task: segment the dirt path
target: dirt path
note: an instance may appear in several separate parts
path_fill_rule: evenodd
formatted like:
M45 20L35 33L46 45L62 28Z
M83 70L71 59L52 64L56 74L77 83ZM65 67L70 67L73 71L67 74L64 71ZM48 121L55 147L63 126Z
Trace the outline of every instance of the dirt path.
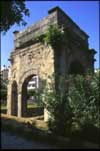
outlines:
M7 132L1 132L1 149L52 149L56 148L56 147L46 144L41 143L36 141L28 141L23 138L19 137L20 136L13 135Z

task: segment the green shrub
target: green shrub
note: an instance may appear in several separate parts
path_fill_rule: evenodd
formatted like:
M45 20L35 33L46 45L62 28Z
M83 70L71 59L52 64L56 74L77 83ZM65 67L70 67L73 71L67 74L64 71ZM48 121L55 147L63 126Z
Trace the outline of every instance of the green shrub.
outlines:
M99 91L99 76L97 75L88 75L85 77L79 75L75 77L73 77L73 87L72 85L69 89L69 93L68 98L69 104L72 109L73 114L74 114L73 118L73 122L78 124L80 127L84 125L91 124L95 126L100 127L99 122L99 114L100 108Z
M1 91L0 96L0 100L6 100L7 98L7 81L3 81L0 77L0 87Z
M46 84L46 86L42 95L42 100L44 104L44 107L48 110L50 114L50 118L48 122L49 130L50 130L55 133L59 135L65 135L66 123L66 121L70 121L72 114L71 116L70 106L69 106L67 101L66 100L67 97L63 95L62 91L59 95L55 90L54 81L54 75L52 78L51 76L49 81L51 81L51 82Z
M99 76L97 75L88 75L86 76L79 75L75 76L69 76L67 82L68 90L66 93L63 91L62 90L60 94L56 93L54 85L54 77L51 77L51 83L47 83L43 93L42 96L42 100L46 109L50 112L50 118L48 124L49 128L52 132L57 134L60 135L67 135L72 133L76 131L83 131L81 130L85 127L100 128L99 117L100 106L99 93ZM65 82L61 82L60 85L60 89L62 89L64 90L62 86ZM63 78L62 78L63 80L65 79Z
M0 97L2 100L6 100L7 98L7 90L5 89L1 89L1 93Z

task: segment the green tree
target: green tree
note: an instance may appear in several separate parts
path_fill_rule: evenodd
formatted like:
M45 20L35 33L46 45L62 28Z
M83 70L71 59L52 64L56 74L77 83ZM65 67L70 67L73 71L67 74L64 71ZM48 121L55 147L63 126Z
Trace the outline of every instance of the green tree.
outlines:
M84 77L80 75L75 76L77 77L73 77L73 86L70 87L69 92L69 98L68 96L69 103L71 107L74 114L73 119L73 121L77 123L79 126L83 126L87 124L95 125L95 126L99 127L99 113L100 109L99 92L99 86L100 82L99 81L100 79L98 75L94 74L95 75L88 75L85 77Z
M50 117L48 122L49 130L50 130L57 135L62 135L69 136L76 133L77 132L81 132L87 137L90 139L90 137L96 137L96 139L98 129L100 129L100 119L99 115L100 109L100 101L99 96L100 92L99 91L100 79L99 74L95 74L93 75L88 75L84 76L80 75L75 76L71 75L66 78L65 84L67 84L68 90L68 92L66 92L66 96L64 100L63 96L63 92L57 95L56 91L55 93L54 82L54 77L51 77L51 84L47 83L42 95L42 100L44 104L45 107L49 112ZM85 129L87 133L91 133L91 135L87 136L87 134L84 134L84 129ZM62 83L60 83L61 88L62 90Z
M71 110L70 106L69 105L67 100L66 102L67 95L65 99L64 99L62 90L60 94L60 96L57 92L56 94L55 88L54 75L49 77L47 78L49 78L51 82L49 83L47 82L43 92L41 96L42 98L42 100L44 104L44 106L48 111L50 115L50 117L48 123L49 130L53 132L57 135L65 135L66 127L66 121L70 121L72 115L70 114L72 114L70 110ZM61 91L62 86L62 82L60 82L60 87L61 85L60 89ZM61 81L64 79L59 80Z
M0 93L1 91L0 99L5 100L7 99L7 81L2 80L0 76L0 86L1 90Z
M26 8L25 1L17 1L19 0L13 1L14 0L10 1L3 1L1 0L0 3L0 31L3 32L7 32L10 28L10 27L16 23L16 24L21 25L26 25L26 23L23 19L24 15L29 16L29 10Z

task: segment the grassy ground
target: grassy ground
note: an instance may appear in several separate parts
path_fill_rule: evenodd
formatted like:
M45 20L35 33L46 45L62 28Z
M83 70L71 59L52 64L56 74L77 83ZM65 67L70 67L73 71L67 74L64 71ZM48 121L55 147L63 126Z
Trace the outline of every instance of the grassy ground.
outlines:
M40 106L36 103L34 101L33 103L29 103L27 104L27 108L35 108ZM2 110L5 109L3 110L7 109L7 105L2 103L1 106L1 110Z
M32 103L28 103L27 106L27 108L35 108L40 106L36 103L34 102L33 102Z
M33 103L28 102L27 107L27 112L25 116L27 117L31 117L43 115L43 107L42 107L35 102L31 102ZM1 105L1 113L6 114L7 112L7 105L3 103Z
M21 118L14 116L9 116L5 114L1 114L1 116L4 120L5 118L10 125L11 120L12 121L14 121L14 123L25 124L29 124L36 128L38 128L40 130L47 131L48 130L48 126L46 122L43 121L43 116L40 116L28 118L24 117L26 118L22 117ZM15 125L16 127L16 124Z
M7 109L7 105L5 104L1 104L1 110L3 110Z
M11 132L12 133L16 133L14 134L19 135L29 140L30 139L35 140L33 139L37 140L41 140L42 141L43 139L43 142L45 138L43 138L45 132L46 134L48 130L47 122L46 124L43 120L44 119L40 120L41 117L33 118L19 118L15 116L9 116L5 114L1 114L1 126L2 130Z
M2 130L4 130L17 134L15 135L19 135L29 140L35 140L39 141L48 142L52 144L54 143L56 145L63 149L64 148L79 148L77 149L82 148L88 148L86 147L91 148L93 145L93 148L95 148L94 144L90 143L90 145L87 141L86 143L82 140L76 137L74 138L66 137L66 138L54 135L53 133L53 135L49 133L48 132L48 127L47 123L46 123L42 120L39 119L41 118L20 118L13 116L3 115L2 113L1 118ZM96 149L98 146L99 145L96 145Z
M7 116L6 114L4 115L3 116L4 120L6 117L7 121L7 125L6 126L5 121L3 127L7 128L8 130L8 126L12 131L13 127L15 132L16 130L16 125L17 126L20 124L18 123L22 123L27 126L29 127L27 128L31 127L33 129L35 128L39 130L40 132L41 130L47 132L48 130L47 122L46 124L43 120L43 116L37 116L39 117L35 116L34 118L34 116L30 118L29 117L25 118L20 118L13 116ZM94 143L98 143L98 139L96 138L98 138L97 133L97 129L96 132L94 128L94 130L90 130L89 127L87 132L87 129L82 132L82 134L77 132L75 132L71 137L70 134L66 136L68 137L75 141L76 138L90 141ZM35 110L38 106L38 105L34 103L35 104L28 104L28 108L30 109L33 108ZM7 107L3 104L2 107L3 110ZM20 131L24 128L21 128L23 127L17 129L19 131ZM95 134L92 137L91 133ZM30 131L30 135L32 134ZM17 124L16 123L17 120Z

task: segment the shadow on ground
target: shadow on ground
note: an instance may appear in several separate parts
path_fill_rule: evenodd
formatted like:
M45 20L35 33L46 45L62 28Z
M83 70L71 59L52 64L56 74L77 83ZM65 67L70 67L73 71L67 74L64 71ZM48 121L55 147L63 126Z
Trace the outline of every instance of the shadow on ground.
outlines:
M39 116L43 115L44 109L43 107L38 107L34 108L28 108L26 114L25 112L25 117L30 117ZM7 109L1 109L1 113L6 114L7 114Z
M35 108L28 108L27 111L26 117L28 117L39 116L43 115L44 109L43 107L39 107Z

